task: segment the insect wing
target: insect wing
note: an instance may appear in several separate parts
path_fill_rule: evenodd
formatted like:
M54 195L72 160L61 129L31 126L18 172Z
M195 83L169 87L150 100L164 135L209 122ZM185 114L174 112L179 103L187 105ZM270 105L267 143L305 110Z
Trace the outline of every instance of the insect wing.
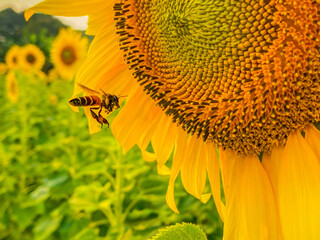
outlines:
M105 92L101 89L99 90L107 97L112 96L112 95Z
M85 86L81 84L77 83L77 85L83 89L85 91L92 94L97 95L98 93L98 95L102 94L98 92Z

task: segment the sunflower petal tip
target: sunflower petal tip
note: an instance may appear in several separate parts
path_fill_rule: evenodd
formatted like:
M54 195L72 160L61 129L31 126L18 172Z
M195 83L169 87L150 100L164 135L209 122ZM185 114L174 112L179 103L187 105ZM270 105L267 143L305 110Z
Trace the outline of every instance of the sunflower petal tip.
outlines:
M28 21L35 13L35 11L29 8L30 9L25 10L24 15L25 20Z
M200 201L204 204L206 204L210 198L211 197L211 193L206 193L208 194L202 194L200 197Z
M169 208L174 212L178 214L180 214L180 213L175 204L174 202L174 205L173 205L169 203L168 204Z
M171 173L170 167L169 169L166 165L165 167L165 165L161 166L158 165L158 169L156 170L158 170L158 174L161 175L170 175Z
M154 153L151 153L145 150L141 150L142 154L144 160L148 162L152 162L155 161L156 157Z
M180 214L179 210L177 208L176 210L172 209L175 213Z
M179 214L180 213L178 209L177 208L174 197L174 190L172 185L171 187L170 183L166 194L166 200L167 204L172 211L174 211L174 212Z
M123 146L122 147L122 153L125 154L127 153L129 149L128 149Z
M90 135L94 134L100 131L101 131L101 129L97 127L89 127L89 131Z

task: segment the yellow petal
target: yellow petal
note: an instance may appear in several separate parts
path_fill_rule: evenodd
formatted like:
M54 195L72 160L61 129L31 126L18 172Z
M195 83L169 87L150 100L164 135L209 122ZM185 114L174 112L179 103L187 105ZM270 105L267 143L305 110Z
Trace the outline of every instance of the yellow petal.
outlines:
M105 92L117 95L127 95L131 88L133 80L130 77L130 72L128 72L127 67L123 61L122 54L118 49L117 37L114 32L114 27L112 26L105 25L97 35L90 46L87 59L85 60L76 76L76 82L95 90L103 89Z
M184 164L185 158L184 158L188 143L188 136L186 132L179 128L177 138L175 150L173 159L171 173L168 187L166 195L166 201L168 205L174 212L179 213L178 209L177 209L174 197L174 183L180 171L182 165Z
M205 204L206 202L207 204L207 202L210 198L211 197L211 193L206 193L208 194L202 194L200 198L200 201Z
M159 167L161 166L158 166L158 174L161 175L170 175L171 173L170 167L169 169L167 166L163 165L164 166Z
M154 151L156 153L158 168L160 168L160 170L169 158L173 150L176 139L178 133L178 127L173 123L171 118L167 116L163 113L161 118L158 124L157 128L154 133L151 140Z
M144 160L148 162L152 162L156 160L156 155L153 153L146 151L140 151L142 152L142 156Z
M31 16L35 13L38 12L51 15L62 16L84 16L88 15L97 11L97 9L102 8L106 5L106 0L89 0L91 1L83 0L45 0L26 10L24 14L26 20L28 21Z
M89 132L91 134L97 133L97 132L101 131L101 124L97 122L97 120L93 118L91 114L90 109L89 107L85 107L84 110L88 120Z
M320 182L320 166L315 154L300 133L296 133L289 136L285 148L278 148L272 151L271 157L263 158L263 162L270 161L266 164L269 175L273 178L272 182L278 206L281 225L283 233L284 239L296 240L303 239L320 239ZM309 137L310 132L308 132Z
M88 27L86 31L87 36L88 35L96 35L100 29L104 24L109 23L109 25L115 25L114 20L114 13L113 6L115 1L114 1L109 0L104 2L104 6L100 8L95 12L94 13L89 15L88 20Z
M128 100L126 104L122 109L114 120L112 126L112 130L113 134L124 149L126 151L133 147L137 143L138 143L145 132L149 131L150 127L154 127L154 122L158 120L160 117L161 112L160 108L156 106L154 102L149 100L149 97L145 95L139 86L135 93L129 96Z
M149 162L157 160L156 159L156 154L147 151L147 148L150 142L151 138L154 133L155 129L155 127L151 126L151 125L143 131L142 130L141 135L137 143L137 144L141 151L143 156L144 160ZM154 120L153 124L155 122Z
M234 154L230 151L224 151L223 149L219 149L219 156L221 167L220 165L221 171L222 181L223 185L225 200L227 203L229 200L230 186L232 186L233 182L231 181L233 181L232 177L234 177L232 173L234 171L239 170L233 165L237 162L233 159L235 158L235 154Z
M311 125L306 129L306 133L305 138L308 144L311 148L312 150L315 154L317 158L319 163L320 163L320 132L315 126Z
M207 159L206 157L206 164L208 175L209 180L211 188L211 190L216 206L218 212L222 220L223 221L224 221L224 217L225 207L222 202L221 199L221 194L220 175L219 162L215 146L211 143L207 143L205 147Z
M272 186L274 190L274 193L277 200L277 192L275 188L274 188L277 184L279 172L279 169L281 161L278 160L281 159L281 155L280 155L282 147L277 147L275 146L272 151L272 156L271 158L271 154L265 153L263 155L263 159L262 164L268 175Z
M181 167L181 176L182 182L187 192L199 199L200 199L205 186L206 178L206 153L204 147L204 142L193 134L189 139L188 147L185 149L183 158L185 158L184 163Z
M224 239L229 240L237 239L242 240L266 240L281 239L277 213L273 191L268 177L257 156L252 156L244 157L238 156L230 151L220 151L220 158L223 169L223 176L226 192L226 209L224 231Z

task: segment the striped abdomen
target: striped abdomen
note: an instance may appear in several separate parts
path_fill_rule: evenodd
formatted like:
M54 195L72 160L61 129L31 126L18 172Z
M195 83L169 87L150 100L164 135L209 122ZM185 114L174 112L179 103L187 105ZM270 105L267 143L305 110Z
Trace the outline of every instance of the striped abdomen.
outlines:
M77 97L70 100L69 99L69 104L73 106L79 107L84 106L88 106L99 105L101 104L101 100L98 96L92 95L89 96Z

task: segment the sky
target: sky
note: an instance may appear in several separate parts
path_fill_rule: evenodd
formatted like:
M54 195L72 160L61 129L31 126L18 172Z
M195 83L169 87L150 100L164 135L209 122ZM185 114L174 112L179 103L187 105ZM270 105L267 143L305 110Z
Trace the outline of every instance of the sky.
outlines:
M41 0L0 0L0 11L1 11L7 8L11 8L17 12L21 12L23 11L27 8L36 4L37 3L43 1ZM85 30L87 26L87 16L83 16L85 17L55 17L57 18L65 24L70 26L75 29L80 30Z

